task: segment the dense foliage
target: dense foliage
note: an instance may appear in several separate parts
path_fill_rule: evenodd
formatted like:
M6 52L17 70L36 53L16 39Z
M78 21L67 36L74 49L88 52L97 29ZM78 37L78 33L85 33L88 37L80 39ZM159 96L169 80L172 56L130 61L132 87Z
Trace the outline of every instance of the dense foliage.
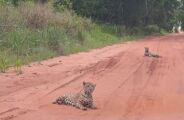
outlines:
M184 22L184 0L49 0L28 0L40 3L52 2L55 8L63 9L64 7L69 8L73 8L76 12L77 14L88 17L92 18L94 20L107 23L124 25L128 27L143 26L152 25L156 25L162 28L169 29L175 24L179 21L180 21ZM11 3L15 5L18 5L18 3L26 0L1 0L1 2Z
M63 1L67 1L71 2L74 10L79 14L83 16L91 17L92 19L97 20L103 22L109 23L126 25L128 27L139 26L156 25L160 27L168 29L172 27L172 25L176 23L178 21L183 21L184 23L184 4L183 6L184 0L56 0L58 4L63 2Z
M44 3L40 1L28 2L18 2L15 4L9 1L1 1L0 12L0 72L4 72L10 67L15 67L16 71L20 72L21 65L26 64L33 61L37 61L61 55L66 55L95 48L101 47L115 43L133 39L139 37L140 35L137 33L133 35L126 31L123 26L115 25L97 24L93 23L90 19L79 16L72 10L65 9L66 6L55 6L59 11L58 13L55 8L50 3L42 5Z
M20 65L31 62L46 59L60 55L65 55L100 47L107 45L140 37L146 35L163 33L165 29L171 30L172 26L180 21L184 22L184 0L0 0L0 72L5 72L8 67L15 66L16 70L20 71Z

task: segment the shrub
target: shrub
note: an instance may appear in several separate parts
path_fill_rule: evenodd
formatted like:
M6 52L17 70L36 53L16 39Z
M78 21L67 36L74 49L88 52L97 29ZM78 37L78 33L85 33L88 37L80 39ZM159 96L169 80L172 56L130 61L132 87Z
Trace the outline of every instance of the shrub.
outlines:
M150 35L148 34L160 33L160 28L156 25L149 25L145 27L145 34Z
M54 0L53 5L57 10L61 10L70 9L72 6L71 0Z
M54 51L58 53L59 55L63 55L64 53L63 48L64 40L64 36L63 31L56 27L50 27L46 28L46 30L44 34L45 34L45 38L47 42L48 43L46 43L49 49Z
M75 53L81 51L87 50L93 48L101 47L107 45L120 41L120 38L126 31L124 26L110 25L100 25L92 23L91 19L83 18L77 15L74 11L65 9L59 12L54 10L49 4L43 4L45 5L30 3L22 3L16 7L9 5L3 5L0 8L0 55L4 56L3 52L9 55L1 58L0 56L0 71L5 72L8 67L13 66L19 74L21 71L21 65L31 62L50 58L59 55Z
M22 4L24 5L21 5L19 9L25 20L27 27L32 28L40 28L44 27L48 25L50 20L52 19L52 11L49 11L51 10L47 8L47 6L39 4L33 6L29 5L28 5Z
M119 37L121 37L126 34L125 26L119 25L114 25L104 24L106 25L101 25L102 30L107 33L110 34L115 35Z
M7 56L1 55L0 58L0 72L4 72L3 73L7 71L5 70L7 70L9 66L8 65L8 61L6 57Z
M131 27L133 28L128 28L127 31L128 34L133 35L143 35L144 33L143 29L140 27Z

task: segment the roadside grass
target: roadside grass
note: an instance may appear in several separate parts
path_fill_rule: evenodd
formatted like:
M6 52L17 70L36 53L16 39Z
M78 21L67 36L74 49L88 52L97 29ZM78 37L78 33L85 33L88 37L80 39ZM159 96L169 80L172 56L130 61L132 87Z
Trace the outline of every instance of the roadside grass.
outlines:
M5 73L9 66L8 65L8 61L6 57L2 55L1 54L0 61L0 72Z
M131 30L131 31L127 29L123 26L104 24L95 24L89 19L78 16L71 10L64 10L60 12L55 11L51 6L47 5L36 5L32 3L23 3L17 7L4 5L0 7L0 71L5 72L10 67L14 67L17 73L21 73L21 66L29 63L35 61L39 61L43 60L57 56L66 55L83 51L86 51L90 49L98 48L117 43L133 40L144 36L143 32L140 28L135 28L136 32Z

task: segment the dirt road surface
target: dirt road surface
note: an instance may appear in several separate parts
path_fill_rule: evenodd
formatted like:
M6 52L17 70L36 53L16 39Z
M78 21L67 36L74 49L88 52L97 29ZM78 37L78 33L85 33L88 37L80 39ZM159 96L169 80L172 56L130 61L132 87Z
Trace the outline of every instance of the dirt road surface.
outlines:
M68 56L54 58L49 60L31 64L23 67L23 74L17 76L13 69L4 74L0 73L0 120L184 120L184 34L172 34L167 36L157 37L150 37L133 42L106 47L101 49L93 50L89 52L76 54ZM97 110L92 110L82 111L72 107L52 104L53 101L59 96L67 92L75 92L80 91L83 81L90 81L96 83L96 88L93 95L95 103L98 108ZM144 51L144 47L149 47L150 50L162 56L161 58L149 58L143 56Z

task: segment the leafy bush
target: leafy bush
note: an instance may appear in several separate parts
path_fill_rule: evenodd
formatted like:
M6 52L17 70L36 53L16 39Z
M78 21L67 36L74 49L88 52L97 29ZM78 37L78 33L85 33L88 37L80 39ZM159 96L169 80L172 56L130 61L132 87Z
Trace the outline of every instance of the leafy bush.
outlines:
M19 7L15 7L7 5L0 7L0 48L1 52L0 55L5 52L10 55L5 58L1 58L0 65L0 69L4 72L7 65L11 64L11 66L15 66L16 69L19 69L20 63L23 64L36 60L40 60L52 57L58 55L62 55L68 53L67 51L68 47L81 46L86 39L86 34L91 30L93 25L91 21L85 18L82 18L76 15L73 11L65 10L61 12L56 12L50 7L52 6L26 3L21 3ZM71 49L70 53L75 51L77 49ZM9 60L11 62L5 62Z
M134 36L135 35L144 35L144 29L141 27L134 27L130 28L127 28L127 33Z
M49 24L53 21L52 19L54 18L52 18L54 15L53 11L46 6L44 5L38 4L36 5L22 4L19 8L21 15L24 17L26 25L28 26L26 27L35 28L39 28L44 27L49 25L47 24Z
M35 1L33 0L0 0L0 5L3 4L12 5L17 6L22 2L28 1L26 2L31 1Z
M50 58L56 56L69 54L87 50L89 49L101 47L115 43L132 39L128 34L124 26L112 25L107 24L101 25L92 23L91 19L83 18L77 15L74 11L70 10L64 9L60 12L56 11L48 4L41 5L32 3L22 3L17 7L10 5L3 5L0 9L0 72L6 72L7 68L11 66L15 68L18 73L21 73L21 65L34 61L37 61ZM7 54L9 56L3 56Z
M156 25L149 25L145 27L145 34L150 35L148 34L160 33L160 28Z
M119 37L121 37L125 35L126 33L125 26L119 25L115 25L103 24L105 25L100 25L102 26L102 30L107 33L118 36Z
M54 0L53 5L57 10L61 10L70 9L72 6L71 0Z

